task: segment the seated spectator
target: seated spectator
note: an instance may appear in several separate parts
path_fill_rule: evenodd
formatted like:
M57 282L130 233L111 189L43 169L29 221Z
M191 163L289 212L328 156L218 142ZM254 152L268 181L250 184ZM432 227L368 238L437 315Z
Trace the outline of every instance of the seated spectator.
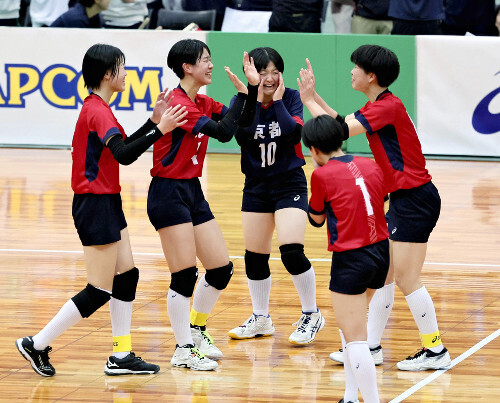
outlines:
M148 14L147 0L110 0L109 7L101 12L101 18L104 22L103 24L104 28L121 29L138 29L144 21Z
M444 0L390 0L388 15L393 18L393 28L391 32L392 35L437 35L441 34L441 23L444 18Z
M242 0L240 7L241 10L246 11L272 11L272 0Z
M46 27L51 25L55 20L69 9L68 1L54 0L30 0L30 6L29 11L31 23L32 27Z
M21 0L4 0L0 2L0 26L19 26L19 19L21 3Z
M321 17L324 4L324 0L305 0L301 1L291 0L273 0L272 14L269 21L269 32L302 32L321 33Z
M57 18L50 26L53 27L80 28L101 28L102 25L99 13L109 7L110 0L79 0L79 2L74 6Z
M335 0L331 2L331 6L332 18L334 26L334 32L338 34L344 34L351 33L351 24L354 10L356 5L354 0Z
M215 30L220 31L221 29L225 11L226 7L238 8L237 1L235 0L186 0L182 2L185 11L197 11L215 9L216 11L216 15Z
M480 1L474 0L446 0L445 17L442 27L443 34L448 35L464 35L468 32L474 35L483 36L497 36L497 30L495 26L495 0L484 0Z
M393 27L393 23L391 19L388 15L389 5L389 0L358 0L351 24L351 32L357 34L390 34Z

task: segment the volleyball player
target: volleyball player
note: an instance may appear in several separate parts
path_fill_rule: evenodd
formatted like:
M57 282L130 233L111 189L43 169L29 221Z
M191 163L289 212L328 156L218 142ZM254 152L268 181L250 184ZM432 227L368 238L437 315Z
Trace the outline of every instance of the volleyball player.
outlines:
M72 178L71 183L74 194L72 210L75 226L83 246L88 285L84 289L67 301L50 322L35 336L21 338L16 341L17 348L38 374L49 377L55 375L55 369L50 363L48 354L53 349L48 345L67 329L93 313L109 301L113 336L113 353L108 359L103 371L108 375L139 374L158 373L159 365L147 363L132 352L130 332L133 302L139 277L139 271L135 266L132 254L127 226L122 208L119 179L119 164L128 165L134 161L165 133L184 123L185 109L179 106L169 107L171 101L164 91L159 94L151 118L131 136L127 137L122 127L116 119L109 105L112 95L125 90L125 57L119 48L103 44L96 44L89 48L83 59L82 70L85 86L93 91L84 101L75 129L72 145Z
M244 104L254 108L257 96L257 87L260 77L247 53L243 57L244 70L249 82L249 89L226 67L228 76L238 92L234 104L229 108L207 96L198 93L200 88L211 83L213 66L209 47L199 40L185 39L174 44L167 57L167 64L180 79L179 86L173 90L174 103L185 106L188 113L186 123L174 130L154 145L152 176L148 197L148 214L151 222L158 232L171 275L171 282L167 297L167 309L177 345L171 361L172 366L203 370L214 370L218 365L216 361L223 354L214 344L206 328L207 319L219 296L228 283L233 273L233 268L222 233L203 194L199 179L201 175L209 137L225 143L234 136L238 124L246 115ZM206 270L195 289L198 273L196 262L197 256ZM193 308L190 315L190 300L194 290Z
M302 167L305 163L300 142L303 123L303 107L298 91L285 87L282 75L284 68L283 59L276 50L268 47L259 47L249 53L261 78L258 94L255 116L251 127L238 129L236 138L241 148L241 168L245 176L242 205L242 216L245 245L245 266L252 303L253 313L242 325L227 332L231 338L242 339L271 335L275 330L269 312L269 299L271 288L271 277L269 262L273 232L276 226L281 259L286 269L291 275L302 305L302 314L295 324L296 330L288 337L291 344L307 344L312 342L325 322L316 304L316 287L314 270L304 253L304 239L307 216L307 183Z
M309 148L316 167L311 176L311 196L309 206L309 222L317 228L327 222L328 242L328 250L333 252L332 256L331 277L329 288L332 292L332 301L343 344L346 385L343 401L348 402L358 401L358 387L365 402L379 402L375 368L367 342L366 314L369 302L375 290L383 287L389 267L389 250L388 233L384 215L384 200L383 173L376 163L367 158L346 155L342 152L343 132L341 124L329 115L320 114L322 110L314 101L314 96L311 90L308 95L302 90L301 95L305 105L318 116L305 123L302 133L303 143Z
M304 78L303 85L313 87L314 99L324 112L342 122L346 138L366 132L370 148L376 161L384 173L385 191L390 194L390 206L387 214L390 237L391 264L385 287L375 293L369 308L368 327L368 342L374 357L381 363L383 359L380 341L393 305L394 297L394 275L399 288L404 294L419 331L423 349L396 364L398 369L412 371L447 368L451 363L450 355L443 345L439 331L435 309L432 299L421 279L421 272L426 253L428 239L439 217L441 205L439 193L431 180L415 127L400 99L393 95L388 88L398 77L400 68L397 56L389 49L376 45L362 45L352 53L351 60L355 65L351 72L352 88L365 94L369 101L361 109L343 118L322 99L314 89L314 75L310 62L306 60L308 68L300 73ZM342 352L331 353L331 358L340 362L345 361Z

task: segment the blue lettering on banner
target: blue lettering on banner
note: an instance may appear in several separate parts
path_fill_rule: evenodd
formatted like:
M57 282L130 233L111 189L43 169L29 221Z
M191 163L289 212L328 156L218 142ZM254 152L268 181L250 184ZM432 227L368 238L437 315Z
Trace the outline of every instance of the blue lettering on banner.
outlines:
M5 92L0 85L0 107L15 108L25 108L27 95L39 92L45 101L55 108L70 109L77 109L89 92L84 85L82 73L65 64L55 64L48 67L42 72L35 66L26 64L6 64L5 69L7 80L7 84ZM161 80L163 69L159 67L126 67L127 75L125 83L125 90L121 93L115 93L111 99L110 106L114 106L118 110L134 110L134 103L146 103L148 110L152 110L158 95L161 91Z
M490 113L489 106L491 102L500 92L500 87L487 94L476 107L473 113L472 118L472 123L473 127L478 133L485 134L491 134L495 133L500 132L500 113ZM500 71L495 74L495 75L500 73Z

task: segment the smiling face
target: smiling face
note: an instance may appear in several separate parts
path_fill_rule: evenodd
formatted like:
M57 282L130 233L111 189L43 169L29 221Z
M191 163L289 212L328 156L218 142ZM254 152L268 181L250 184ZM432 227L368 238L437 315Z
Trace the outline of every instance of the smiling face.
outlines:
M365 70L357 65L355 65L351 72L351 83L353 89L362 92L366 92L370 83L373 73L366 73Z
M211 83L212 79L212 71L214 67L212 63L210 54L205 47L202 54L198 59L194 65L190 65L191 73L192 76L197 83L201 85L207 85Z
M263 80L263 91L264 97L271 100L279 84L279 71L273 62L271 60L266 68L260 70L259 75L260 73L261 80Z
M125 69L124 63L120 63L118 70L115 75L116 76L111 76L111 71L109 72L110 78L110 87L113 91L114 92L123 92L125 89L125 78L127 74L126 70Z

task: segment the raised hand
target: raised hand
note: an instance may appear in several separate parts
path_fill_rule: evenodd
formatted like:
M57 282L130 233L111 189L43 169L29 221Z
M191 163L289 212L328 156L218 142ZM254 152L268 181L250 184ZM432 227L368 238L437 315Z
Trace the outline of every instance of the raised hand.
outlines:
M224 68L229 78L235 87L237 91L243 93L247 94L248 92L247 88L235 74L231 71L229 67L225 66Z
M262 79L261 79L259 84L258 91L257 101L261 103L263 102L264 95L263 92L263 84L264 80Z
M169 106L163 113L160 121L157 125L158 129L164 134L172 131L177 127L184 125L188 121L184 118L187 114L186 107L178 104L173 107ZM168 102L171 102L170 98Z
M285 89L283 77L281 71L279 74L279 83L277 88L273 95L273 101L281 100L285 91Z
M173 97L170 95L173 93L166 88L164 91L160 92L156 100L151 119L155 124L159 123L164 112L170 105L172 101Z
M313 85L315 85L315 78L312 66L308 58L306 58L305 61L306 61L307 69L310 73L312 75Z
M249 55L245 50L243 57L243 69L246 77L250 85L256 85L260 83L260 75L255 66L253 58L249 57Z
M303 104L306 104L311 101L314 101L315 88L314 87L314 76L312 72L308 70L302 68L299 73L300 77L297 80L298 85L301 99Z

